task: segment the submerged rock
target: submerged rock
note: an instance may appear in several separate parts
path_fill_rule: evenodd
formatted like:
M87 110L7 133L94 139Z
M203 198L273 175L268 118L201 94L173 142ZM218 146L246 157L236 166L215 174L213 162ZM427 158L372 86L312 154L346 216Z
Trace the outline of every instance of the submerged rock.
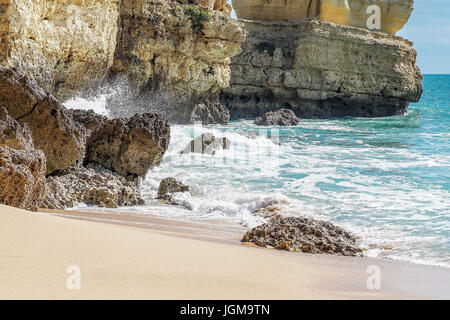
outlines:
M35 148L44 151L47 161L47 175L58 170L63 170L77 163L83 155L85 150L86 136L86 131L82 126L75 122L69 111L52 96L20 73L0 66L0 106L5 107L11 117L22 125L27 124L31 131Z
M42 200L46 192L45 171L46 173L46 161L44 153L39 150L15 150L5 146L0 146L0 203L19 208L35 211L40 208Z
M215 154L217 150L229 149L231 145L231 141L225 137L220 138L216 138L212 133L206 133L194 139L180 152L181 154L196 153L206 154L213 155Z
M294 126L299 124L300 122L299 118L295 114L292 110L286 109L279 109L279 110L271 112L266 113L260 117L257 117L254 123L260 126Z
M48 191L42 205L43 208L54 209L63 209L72 207L79 203L83 203L102 207L115 208L122 206L131 206L144 204L137 186L132 182L126 181L123 177L119 177L110 173L90 168L79 167L77 168L71 168L61 173L57 176L52 176L47 179Z
M170 142L170 127L168 121L165 117L155 114L145 113L147 114L137 114L130 118L123 118L108 120L91 135L88 142L85 160L85 164L98 164L110 170L115 172L129 180L145 177L149 169L159 164Z
M362 256L362 250L357 246L355 238L343 229L330 223L307 218L293 217L282 218L284 217L274 216L269 222L259 226L246 233L241 242L249 242L261 247L266 247L295 252L300 252L316 254L323 253L347 256Z

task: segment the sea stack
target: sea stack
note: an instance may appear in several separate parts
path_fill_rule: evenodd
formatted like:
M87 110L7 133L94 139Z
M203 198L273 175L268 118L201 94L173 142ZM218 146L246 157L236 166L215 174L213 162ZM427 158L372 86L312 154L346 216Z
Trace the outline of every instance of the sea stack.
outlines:
M275 0L268 2L261 0L233 0L233 6L239 19L244 22L248 35L242 46L243 52L231 60L232 72L230 86L222 91L221 102L228 107L232 119L257 117L267 112L283 108L292 109L300 118L323 118L349 116L366 117L379 117L403 114L410 102L417 102L422 94L422 75L416 63L416 53L411 42L395 35L407 22L413 10L413 0L341 0ZM378 6L380 14L380 29L373 29L367 22L373 14L369 6Z

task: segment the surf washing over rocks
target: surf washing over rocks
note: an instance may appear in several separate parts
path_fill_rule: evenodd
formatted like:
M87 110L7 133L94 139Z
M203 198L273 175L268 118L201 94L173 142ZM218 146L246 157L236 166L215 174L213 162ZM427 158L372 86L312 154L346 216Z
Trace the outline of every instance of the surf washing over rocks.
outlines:
M448 176L450 157L447 143L450 133L450 128L442 122L443 118L450 119L450 98L445 90L450 83L450 77L425 76L425 95L420 103L411 107L407 115L378 119L351 118L328 120L302 120L297 127L257 127L249 120L234 121L227 125L194 126L174 124L171 128L171 142L160 166L153 168L142 182L140 190L147 205L110 210L114 212L140 212L183 220L199 220L222 219L233 221L250 228L262 224L265 217L253 214L256 209L277 205L285 215L309 217L332 222L359 236L366 256L381 257L450 267L448 231L450 227L446 214L450 211ZM206 132L231 140L230 150L219 150L215 155L179 154L192 139ZM190 192L177 194L173 197L179 206L166 205L156 200L160 181L168 176L177 179L190 187ZM78 99L69 101L66 106L73 108L94 107L96 112L108 115L103 96L93 101ZM96 210L82 205L74 209Z

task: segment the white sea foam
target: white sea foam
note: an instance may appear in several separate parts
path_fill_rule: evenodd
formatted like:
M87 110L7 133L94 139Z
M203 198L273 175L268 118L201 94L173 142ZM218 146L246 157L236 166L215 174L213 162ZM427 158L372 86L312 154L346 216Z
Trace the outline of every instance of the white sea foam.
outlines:
M161 165L151 170L141 184L142 193L146 201L146 206L116 209L102 209L111 212L141 212L177 219L196 220L221 219L234 221L249 228L264 222L261 218L251 214L254 210L276 202L287 215L306 216L334 222L361 237L362 245L368 248L367 255L450 267L449 213L450 209L449 179L450 153L423 152L419 149L410 147L416 143L413 139L437 139L441 142L449 133L391 136L376 127L380 124L375 120L362 120L346 121L324 120L320 121L303 121L298 127L281 130L281 145L265 136L251 137L243 135L246 131L256 129L250 121L234 122L227 126L196 127L174 125L171 129L171 142ZM205 132L210 132L219 137L226 136L232 143L231 150L219 151L216 155L182 154L178 153L194 138ZM175 195L175 200L181 205L173 206L162 204L155 200L160 181L167 177L173 177L190 186L190 192ZM98 113L109 115L105 105L107 97L103 96L93 102L80 99L67 102L66 107L73 108L93 109ZM430 140L424 140L419 147L437 148L426 146ZM388 119L396 125L401 119ZM408 117L417 117L413 112ZM389 251L382 248L393 247Z

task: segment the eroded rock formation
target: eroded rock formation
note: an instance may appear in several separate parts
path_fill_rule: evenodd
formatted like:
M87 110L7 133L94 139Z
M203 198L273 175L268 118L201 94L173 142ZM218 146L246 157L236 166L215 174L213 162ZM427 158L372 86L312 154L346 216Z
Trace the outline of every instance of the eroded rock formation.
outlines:
M0 66L0 106L5 107L11 117L21 124L27 124L31 131L35 148L44 152L47 160L47 175L58 170L63 170L77 163L83 155L85 150L86 136L86 130L79 124L74 121L70 113L58 100L41 88L33 81L30 80L20 73L10 69L6 69Z
M168 93L174 97L159 111L167 113L171 120L181 122L200 121L216 123L228 122L228 110L219 104L218 95L221 88L228 86L230 78L229 58L240 53L240 44L246 39L243 25L230 17L231 8L225 0L198 0L194 1L150 0L68 0L64 1L56 0L10 0L0 2L0 63L7 68L17 68L59 99L64 100L78 93L92 90L110 81L115 83L118 78L127 80L131 97L137 98L132 103L128 97L127 103L137 104L145 94L159 92Z
M41 206L42 208L57 209L64 209L72 207L78 203L82 203L99 206L99 207L116 208L120 206L131 206L145 204L136 185L132 182L127 181L122 177L106 172L106 170L101 171L90 168L79 167L68 169L59 175L50 177L47 180L48 190Z
M247 40L243 45L243 53L232 59L232 75L231 86L222 91L222 102L229 108L232 119L254 117L260 116L266 112L284 108L292 109L300 118L322 118L348 116L375 117L396 115L404 113L409 103L418 101L422 93L421 74L416 64L416 52L409 41L386 33L374 32L362 29L313 20L302 22L277 22L245 21L248 32Z
M121 30L112 71L113 76L125 76L133 88L137 88L138 92L144 90L170 92L174 96L162 110L174 121L180 122L201 121L206 120L210 123L223 123L228 121L228 111L219 104L218 94L221 88L228 86L230 78L229 58L241 52L240 45L245 40L245 32L242 24L230 18L228 13L223 13L219 2L211 0L196 1L197 6L163 0L158 2L136 0L123 3L120 19ZM218 110L207 113L197 111L199 104ZM213 10L215 2L220 10Z
M6 146L0 146L0 203L28 210L35 211L40 208L42 200L46 193L46 183L45 179L46 165L45 155L42 151L33 149L21 150L12 149Z
M34 146L30 129L25 123L22 127L15 119L10 116L5 108L0 107L0 146L6 146L12 149L21 150L34 149Z
M107 121L91 135L88 142L85 160L85 164L91 163L100 165L115 172L129 180L133 180L140 177L145 177L149 169L157 165L162 161L162 157L168 147L170 140L170 127L168 121L165 117L159 115L146 113L148 114L137 114L130 118L120 118Z
M16 68L22 70L29 77L37 81L40 86L60 99L64 99L84 89L100 83L104 80L113 62L116 40L117 27L120 0L69 0L65 1L57 0L2 0L0 4L0 63L7 68Z
M377 5L380 9L381 27L379 31L395 34L406 24L413 10L413 6L414 0L268 0L233 0L233 6L236 12L238 18L250 20L269 21L286 21L303 20L317 18L325 22L329 22L362 28L368 28L367 22L373 13L373 10L368 10L370 6Z

